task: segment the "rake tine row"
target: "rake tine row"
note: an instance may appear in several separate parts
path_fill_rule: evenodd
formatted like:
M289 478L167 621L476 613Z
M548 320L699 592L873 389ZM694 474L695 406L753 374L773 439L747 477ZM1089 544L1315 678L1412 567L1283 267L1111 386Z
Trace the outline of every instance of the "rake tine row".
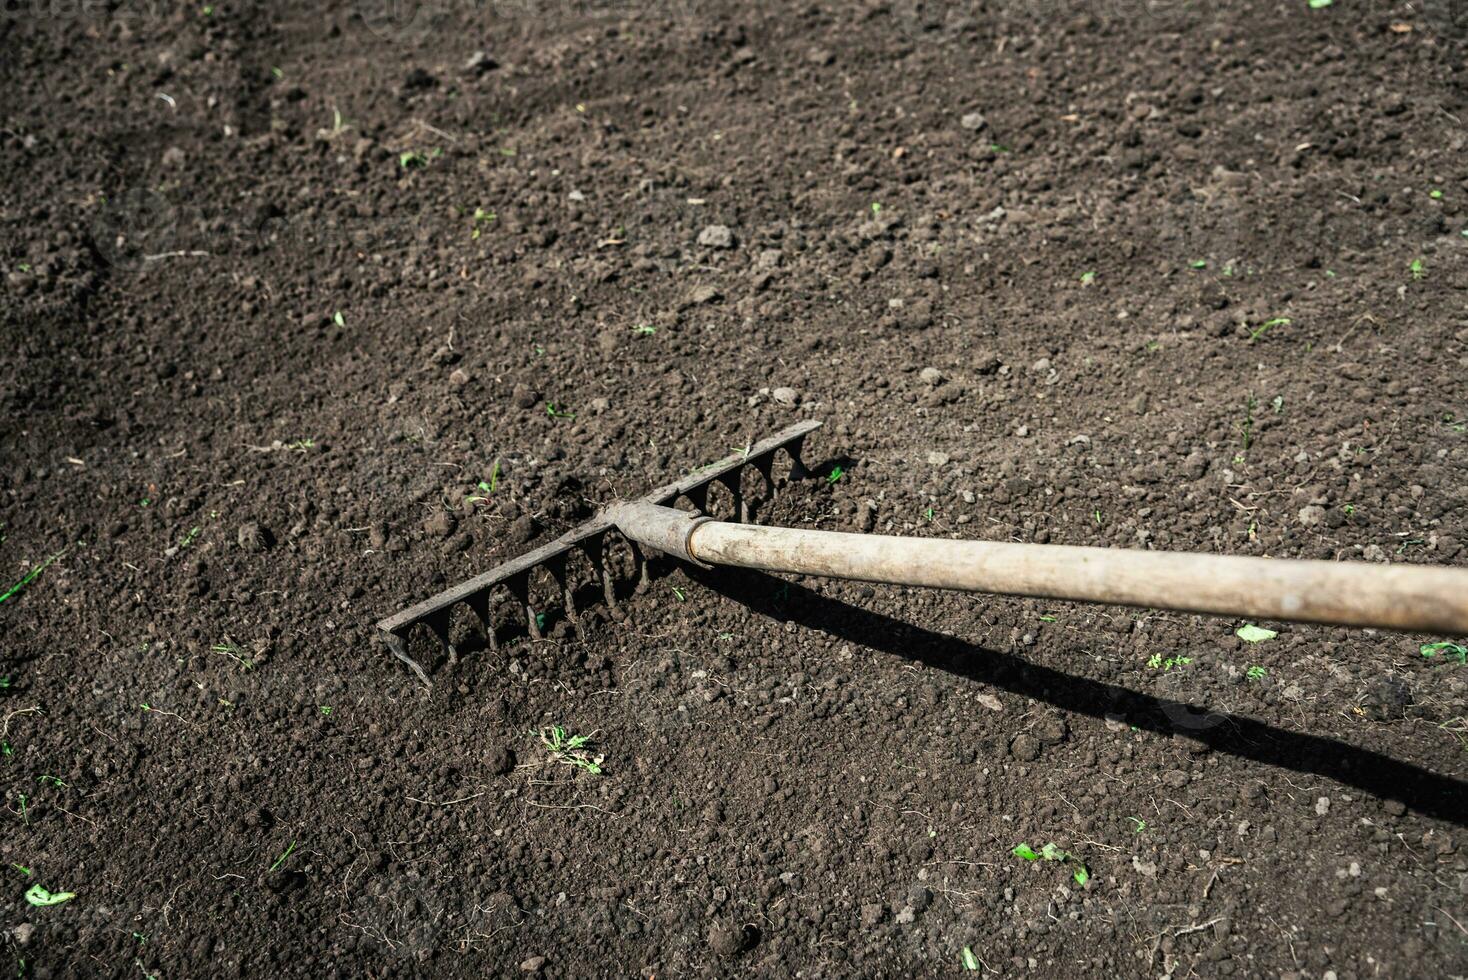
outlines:
M491 618L494 590L505 589L514 600L517 617L523 615L525 635L534 640L542 639L542 624L531 600L531 577L536 568L544 568L556 585L567 620L576 628L579 619L569 558L579 551L589 562L602 587L602 599L608 607L617 607L616 581L607 558L612 534L631 548L635 572L635 591L644 591L650 581L649 556L634 542L624 538L605 515L600 514L555 540L378 622L379 634L391 652L426 685L433 686L426 670L409 652L408 639L415 627L426 627L441 643L451 665L459 658L450 633L453 609L462 603L474 614L484 633L489 651L497 653L501 645ZM799 480L810 475L800 456L806 436L821 426L819 421L806 421L792 426L741 451L651 492L642 500L669 507L683 497L701 512L707 512L709 487L717 481L732 498L735 522L748 523L752 507L742 491L741 475L750 466L762 477L766 499L775 493L773 471L776 455L783 451L791 460L790 480Z

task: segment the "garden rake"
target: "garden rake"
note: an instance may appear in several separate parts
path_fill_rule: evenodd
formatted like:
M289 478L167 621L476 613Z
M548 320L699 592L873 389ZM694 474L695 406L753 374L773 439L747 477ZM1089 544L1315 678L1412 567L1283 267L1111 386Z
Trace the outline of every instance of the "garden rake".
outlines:
M789 456L789 481L811 476L801 459L803 442L821 423L807 420L636 500L613 503L583 525L543 546L377 623L386 645L428 685L429 675L409 653L408 639L415 626L428 629L454 661L458 655L449 630L452 611L461 604L473 612L492 651L501 643L490 612L496 594L507 596L525 635L540 639L544 614L532 604L531 574L543 568L555 585L563 615L576 624L576 583L569 569L574 555L585 555L607 605L617 605L617 583L607 556L614 539L630 545L639 590L648 582L650 551L708 568L720 565L893 584L1136 606L1219 615L1461 635L1468 632L1468 569L1261 558L1059 545L916 538L762 526L750 523L753 502L742 491L744 470L753 468L769 495L776 490L774 470L779 454ZM710 490L718 485L732 498L728 521L709 514ZM682 499L693 509L674 507Z

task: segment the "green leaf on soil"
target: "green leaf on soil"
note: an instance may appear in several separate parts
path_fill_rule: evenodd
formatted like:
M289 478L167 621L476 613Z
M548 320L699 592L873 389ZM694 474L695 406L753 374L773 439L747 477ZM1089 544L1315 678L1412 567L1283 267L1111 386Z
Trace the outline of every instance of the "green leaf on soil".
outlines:
M343 312L339 311L334 312L333 321L338 327L345 327L345 322Z
M1236 636L1247 642L1254 643L1272 639L1278 636L1278 632L1249 624L1247 624L1236 630Z
M1041 856L1048 861L1063 861L1070 857L1068 853L1060 848L1052 842L1045 844L1041 850Z
M1021 843L1011 850L1013 854L1027 861L1034 861L1039 859L1039 855L1025 843Z
M16 595L39 576L46 568L65 553L65 549L52 555L25 575L22 579L0 595L0 604Z
M1308 0L1308 5L1310 9L1323 9L1332 6L1334 0Z
M1420 652L1423 657L1433 658L1441 653L1446 655L1445 659L1455 659L1461 664L1468 664L1468 648L1455 643L1443 641L1429 644L1425 644L1420 647Z
M1082 886L1086 885L1089 880L1090 876L1088 869L1083 865L1079 865L1074 872L1073 877L1077 884Z
M40 884L36 884L26 891L24 897L29 904L39 907L47 907L61 904L75 897L75 893L67 892L61 892L53 893L49 891Z
M965 946L962 950L962 962L966 971L979 971L979 962L977 957L969 946Z

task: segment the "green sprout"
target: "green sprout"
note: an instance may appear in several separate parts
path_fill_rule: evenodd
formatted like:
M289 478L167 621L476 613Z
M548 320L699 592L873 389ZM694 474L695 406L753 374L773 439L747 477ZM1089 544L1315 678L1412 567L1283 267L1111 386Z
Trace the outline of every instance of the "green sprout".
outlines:
M1190 263L1190 267L1194 269L1205 269L1207 266L1207 261L1203 259L1199 259Z
M1143 833L1147 827L1147 822L1141 818L1133 816L1127 818L1134 823L1134 833Z
M1267 674L1267 670L1262 665L1251 665L1246 672L1246 676L1251 680L1260 680Z
M493 464L489 480L478 482L476 486L485 496L471 495L466 498L466 503L486 502L489 496L496 491L500 470L500 461L497 457Z
M547 402L546 406L547 416L553 419L574 419L576 414L558 409L555 404Z
M1434 189L1429 191L1429 197L1434 200L1441 200L1443 197L1443 191L1439 189Z
M674 594L680 602L686 601L686 595L684 591L677 587L671 587Z
M872 202L870 206L871 211L874 216L879 216L883 209L883 205L879 202Z
M487 224L496 220L497 216L494 212L485 210L479 207L475 207L472 217L473 226L472 224L471 240L476 240L480 237L482 229L482 225Z
M51 892L39 884L35 884L25 892L24 898L31 906L44 907L59 905L75 897L75 893L67 892Z
M29 826L27 802L27 796L24 794L17 794L22 818L25 825Z
M406 170L425 167L432 160L436 159L442 155L442 150L438 148L433 148L425 154L414 151L405 151L399 155L400 168Z
M1057 617L1050 614L1044 614L1038 617L1041 622L1052 623L1057 622Z
M331 706L322 705L318 706L320 713L324 716L330 716L333 710Z
M633 332L643 336L651 336L657 333L657 328L651 324L644 323L636 325L632 328Z
M961 952L961 959L964 969L971 972L980 970L980 962L970 946L964 946Z
M32 875L32 870L25 866L16 863L12 863L11 866L28 878Z
M1097 273L1093 271L1085 271L1079 278L1080 283L1084 285L1088 285L1095 281L1097 277Z
M239 647L232 642L226 641L210 646L213 652L225 655L236 661L244 671L248 672L255 668L253 661L243 655Z
M1289 325L1292 322L1290 318L1282 317L1276 317L1265 322L1250 332L1249 342L1251 343L1262 337L1265 333L1277 326Z
M1425 658L1434 658L1441 654L1445 655L1444 660L1456 659L1460 665L1468 664L1468 648L1452 642L1444 641L1421 645L1419 653Z
M1420 280L1424 279L1426 275L1426 271L1424 263L1420 257L1412 261L1408 267L1412 280Z
M1070 863L1074 864L1073 877L1077 884L1084 886L1090 880L1090 873L1086 865L1072 854L1060 848L1053 843L1046 843L1037 854L1027 843L1021 843L1011 850L1013 854L1027 861L1045 860L1051 862Z
M1153 654L1146 663L1147 667L1154 669L1161 669L1165 672L1177 667L1185 666L1191 663L1194 658L1178 656L1164 659L1160 654Z
M269 868L267 873L273 873L283 865L297 847L297 841L293 839L287 848L275 861Z
M38 777L38 781L43 785L47 785L58 788L67 788L68 784L58 777L53 775L43 774Z
M1323 9L1329 7L1333 4L1334 0L1308 0L1308 7L1313 10L1318 9Z
M840 465L833 467L827 478L828 484L834 484L841 480L845 473L844 469Z
M345 327L345 321L343 313L338 309L333 316L333 321L337 327Z
M532 733L532 736L538 737L549 753L557 761L595 775L602 774L601 766L602 756L593 756L586 750L595 734L587 735L572 735L560 726L552 726Z
M10 599L19 593L38 577L44 570L65 553L66 548L46 558L43 562L32 569L20 580L0 595L0 603Z

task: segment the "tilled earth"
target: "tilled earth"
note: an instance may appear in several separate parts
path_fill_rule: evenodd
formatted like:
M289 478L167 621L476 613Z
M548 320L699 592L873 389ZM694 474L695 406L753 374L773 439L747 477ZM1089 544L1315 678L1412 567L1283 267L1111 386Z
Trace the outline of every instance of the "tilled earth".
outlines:
M376 642L373 621L571 527L605 501L642 492L802 418L825 420L808 447L816 478L783 482L762 520L843 530L1383 562L1463 564L1468 477L1468 143L1463 16L1448 0L1194 3L1127 0L817 3L777 10L719 0L442 0L438 6L18 2L0 15L1 316L0 589L30 578L0 604L1 968L18 976L855 975L1430 977L1468 973L1468 668L1437 638L1263 623L1279 636L1246 644L1235 620L664 567L643 593L492 655L471 644L425 688ZM553 725L586 737L586 766L561 765L535 734ZM1021 860L1019 843L1067 851L1067 861ZM41 907L24 898L35 884L73 899Z

